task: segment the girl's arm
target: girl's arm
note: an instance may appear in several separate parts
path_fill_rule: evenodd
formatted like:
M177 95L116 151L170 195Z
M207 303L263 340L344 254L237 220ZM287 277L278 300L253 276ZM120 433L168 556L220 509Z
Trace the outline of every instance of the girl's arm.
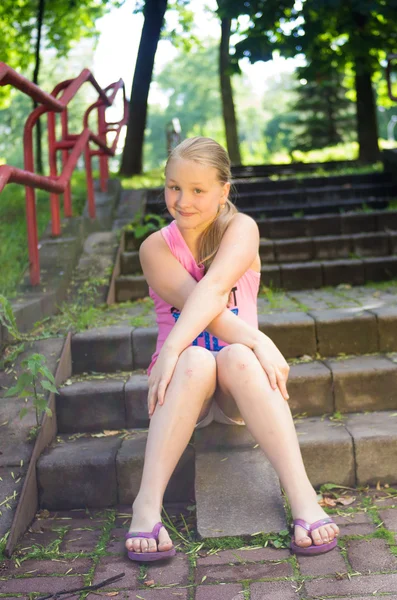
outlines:
M264 334L249 325L226 308L230 290L251 265L257 254L259 243L259 233L255 220L239 212L232 220L223 236L219 250L207 273L199 283L194 279L171 253L160 232L153 234L140 246L140 259L144 274L151 288L168 303L181 310L181 314L166 341L167 346L172 347L180 354L205 328L212 334L228 343L241 343L252 348Z

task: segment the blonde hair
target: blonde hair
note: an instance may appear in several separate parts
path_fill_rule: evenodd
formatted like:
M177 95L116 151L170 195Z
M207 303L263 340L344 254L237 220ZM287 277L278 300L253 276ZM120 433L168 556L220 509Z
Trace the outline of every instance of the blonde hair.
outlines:
M217 171L217 179L222 184L229 182L231 183L231 165L229 156L223 147L217 142L211 138L199 136L186 139L173 149L168 158L166 163L164 172L166 173L167 167L171 160L180 158L193 161L206 166L215 167ZM198 247L198 260L199 264L204 264L205 272L207 272L219 248L222 237L232 217L238 210L228 197L223 208L218 207L218 212L215 218L200 235Z

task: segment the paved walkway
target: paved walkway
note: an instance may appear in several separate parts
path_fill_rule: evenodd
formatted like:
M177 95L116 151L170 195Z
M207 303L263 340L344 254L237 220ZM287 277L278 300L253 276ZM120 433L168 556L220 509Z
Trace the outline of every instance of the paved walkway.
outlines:
M95 584L124 573L121 578L95 590L62 595L61 598L97 599L101 596L135 600L299 600L318 598L352 598L359 600L377 597L387 600L397 597L397 490L383 489L363 492L348 490L336 490L331 505L340 494L348 502L354 501L348 507L339 503L331 509L341 529L338 549L321 556L296 558L285 548L275 548L271 543L266 547L257 543L258 538L252 538L242 546L239 539L228 539L232 549L216 551L205 546L200 549L196 540L187 547L176 534L172 534L178 550L175 558L148 566L139 566L128 559L124 545L124 534L130 524L130 506L122 506L105 510L40 511L11 558L0 560L0 597L13 598L36 598L63 590L69 590ZM184 521L194 541L194 507L170 506L168 511L176 531L187 537Z

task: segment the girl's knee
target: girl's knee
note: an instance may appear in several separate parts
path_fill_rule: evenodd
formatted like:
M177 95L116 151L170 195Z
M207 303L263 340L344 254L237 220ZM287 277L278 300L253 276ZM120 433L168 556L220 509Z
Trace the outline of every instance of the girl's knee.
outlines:
M256 358L255 355L249 347L239 343L234 343L227 346L220 351L216 359L219 373L219 370L228 369L233 369L237 373L249 368L253 365Z
M187 371L187 374L191 375L197 373L203 374L203 370L210 373L215 373L216 369L216 359L210 351L202 347L196 346L188 346L181 354L178 361Z

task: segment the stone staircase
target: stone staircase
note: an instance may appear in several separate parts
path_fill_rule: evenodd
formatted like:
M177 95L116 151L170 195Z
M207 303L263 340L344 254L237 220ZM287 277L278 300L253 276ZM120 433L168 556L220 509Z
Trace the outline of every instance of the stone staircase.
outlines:
M269 273L278 278L276 285L287 290L310 290L285 292L280 306L275 306L271 294L258 299L259 326L276 344L291 364L288 388L302 453L310 479L315 486L330 482L346 486L397 482L397 297L392 283L389 290L360 286L363 282L392 278L397 265L395 254L397 211L380 211L266 219L261 222L262 283L268 282ZM154 316L145 312L148 326L134 327L126 318L116 326L97 328L73 335L71 344L73 375L60 389L56 399L57 437L41 456L36 465L41 507L53 510L84 507L100 507L132 503L139 488L149 421L147 415L147 368L154 350L157 334ZM165 502L196 502L198 534L204 538L281 530L286 525L283 499L277 477L247 428L212 424L196 432L181 458L166 490ZM117 295L119 301L132 298L127 283L139 269L139 261L127 234ZM325 284L334 286L344 281L336 295L331 290L313 289Z

